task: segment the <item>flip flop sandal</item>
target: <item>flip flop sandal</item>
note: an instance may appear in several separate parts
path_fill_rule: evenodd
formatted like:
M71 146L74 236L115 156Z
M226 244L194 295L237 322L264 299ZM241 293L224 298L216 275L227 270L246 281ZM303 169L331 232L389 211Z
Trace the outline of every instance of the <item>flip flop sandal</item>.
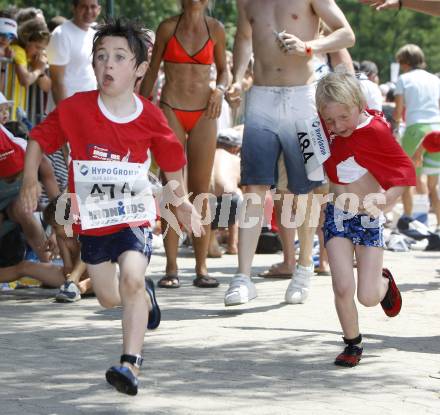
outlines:
M149 295L152 306L152 310L149 313L149 318L147 326L148 330L154 330L159 326L161 319L161 313L155 294L154 285L153 281L149 278L145 278L145 287L148 295Z
M138 379L128 367L120 366L121 367L113 366L106 372L106 378L107 382L120 392L126 394L133 396L137 394L138 390Z
M200 288L215 288L219 286L219 284L218 280L208 275L197 275L195 279L193 281L193 285Z
M178 276L176 275L166 275L160 279L156 285L160 288L179 288L180 286L180 281Z
M273 265L268 269L258 274L259 277L268 278L282 278L289 279L293 276L293 272L289 273L276 271L279 269L278 264L274 264L276 265Z

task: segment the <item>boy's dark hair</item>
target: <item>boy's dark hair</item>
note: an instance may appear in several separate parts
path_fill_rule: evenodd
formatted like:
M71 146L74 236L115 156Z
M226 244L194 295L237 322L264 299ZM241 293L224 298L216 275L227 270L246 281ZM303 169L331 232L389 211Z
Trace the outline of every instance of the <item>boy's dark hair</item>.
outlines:
M149 31L143 28L135 22L125 21L119 19L114 20L108 20L105 24L97 26L97 31L94 36L92 54L94 56L101 40L106 37L121 37L126 39L131 52L135 55L136 63L136 69L142 62L148 62L149 56L149 50L153 44Z

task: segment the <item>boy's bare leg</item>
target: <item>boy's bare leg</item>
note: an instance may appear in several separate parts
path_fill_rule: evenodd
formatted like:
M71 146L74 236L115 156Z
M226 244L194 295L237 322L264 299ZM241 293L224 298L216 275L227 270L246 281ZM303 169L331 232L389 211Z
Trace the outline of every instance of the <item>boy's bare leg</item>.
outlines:
M147 258L139 252L131 251L125 251L118 259L120 270L120 274L119 281L116 275L116 267L113 263L107 262L96 265L88 265L88 272L92 279L93 287L98 300L103 307L108 308L120 305L123 306L122 326L123 332L123 354L137 355L141 355L145 332L147 328L148 318L148 312L151 308L151 303L145 289L145 273L148 263ZM123 365L129 367L136 375L139 370L125 361Z
M7 209L7 214L11 220L21 225L26 240L38 257L41 262L49 262L50 258L50 253L46 249L46 236L43 228L40 222L35 218L33 214L26 213L23 209L23 205L16 200L9 205Z
M358 278L358 283L357 296L360 303L367 307L372 307L378 305L381 300L385 297L389 286L389 279L382 276L383 258L383 249L378 247L355 246L355 250L357 262Z
M62 268L51 263L42 263L27 261L23 261L16 265L4 268L0 268L0 282L11 282L25 276L34 278L46 285L52 287L59 287L65 280Z
M343 332L345 338L350 339L356 338L359 334L358 314L354 300L355 291L356 289L353 267L353 256L354 248L352 242L345 238L334 237L328 241L326 246L329 258L336 309Z

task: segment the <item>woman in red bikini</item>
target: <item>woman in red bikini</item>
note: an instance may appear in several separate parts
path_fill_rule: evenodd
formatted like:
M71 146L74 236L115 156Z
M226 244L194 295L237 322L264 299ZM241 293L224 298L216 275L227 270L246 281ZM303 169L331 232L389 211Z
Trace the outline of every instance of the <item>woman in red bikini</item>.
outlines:
M161 95L160 105L171 127L186 149L188 190L192 192L191 201L199 194L208 192L216 146L217 120L220 114L223 96L228 84L225 49L225 33L222 24L214 18L206 16L206 11L209 5L209 0L181 0L183 14L164 20L158 27L150 65L141 87L141 94L147 97L151 94L162 61L164 62L165 80ZM163 220L162 229L167 231L164 239L167 261L165 276L159 281L158 286L165 288L176 288L180 286L177 266L178 234ZM218 281L208 275L206 264L210 226L206 225L204 237L193 238L196 263L194 285L199 287L212 288L219 286ZM215 64L217 72L216 87L210 87L211 64ZM206 199L201 212L204 217L208 208Z

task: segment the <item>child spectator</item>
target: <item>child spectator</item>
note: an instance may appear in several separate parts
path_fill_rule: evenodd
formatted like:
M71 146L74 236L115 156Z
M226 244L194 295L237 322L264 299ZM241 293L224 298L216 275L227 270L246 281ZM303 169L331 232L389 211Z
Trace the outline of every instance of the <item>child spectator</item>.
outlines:
M81 294L92 293L92 285L86 269L86 264L81 260L80 253L80 245L76 234L68 237L63 226L56 222L56 210L59 197L50 202L46 207L43 213L43 218L46 224L51 226L56 237L56 241L63 261L62 275L64 280L56 297L57 302L74 302L81 299ZM69 215L70 205L70 199L66 204L67 215Z
M0 12L0 56L4 57L8 57L11 55L9 46L13 40L17 38L17 24L15 20L8 14L4 12Z
M350 367L357 365L362 357L362 336L359 330L357 310L354 300L356 286L353 271L353 252L357 260L357 296L360 303L368 307L375 306L380 302L385 314L392 318L400 312L402 302L400 293L389 270L383 268L383 211L390 209L403 192L406 187L415 185L415 173L413 165L393 136L385 120L375 112L370 110L366 111L366 103L358 81L351 75L339 73L332 73L323 78L318 84L316 94L316 101L319 113L330 134L330 146L331 156L325 163L325 169L330 182L330 192L335 196L335 203L328 203L325 210L324 237L330 264L337 313L343 330L345 349L335 360L336 365Z
M24 117L27 104L28 87L36 82L43 91L48 92L51 86L50 78L46 75L47 61L45 50L50 38L50 34L45 23L40 19L37 18L23 23L18 30L18 39L12 43L10 47L13 54L13 58L15 74L11 73L8 77L8 89L11 93L10 97L14 102L14 106L12 114L12 120ZM17 108L22 113L17 117Z
M440 110L439 106L440 96L440 81L438 77L425 70L426 65L423 51L418 45L408 44L397 50L396 59L400 66L401 74L397 81L395 91L395 109L393 115L397 127L403 116L404 110L406 115L406 128L401 141L405 151L411 158L423 137L430 132L440 130ZM440 153L425 152L423 156L423 164L417 169L419 193L426 193L426 189L420 178L421 174L426 174L428 191L437 221L437 227L440 227L440 202L437 189L440 170ZM413 202L411 189L407 189L403 196L404 215L409 216L413 215Z
M29 212L34 210L38 201L37 166L44 152L54 152L67 142L70 146L72 160L69 171L69 189L78 196L75 200L83 213L80 217L81 222L73 225L74 232L78 232L81 245L81 258L86 264L97 298L103 307L122 305L123 348L119 366L112 366L106 373L106 380L119 391L131 395L138 394L138 372L143 361L141 354L146 329L156 329L160 323L160 310L155 297L153 282L144 276L151 254L151 233L146 227L149 223L130 220L128 206L132 212L135 200L144 203L141 207L148 211L155 202L148 198L136 196L134 190L127 192L125 178L93 177L92 182L83 179L97 169L117 165L116 172L142 170L149 148L168 181L174 180L179 184L174 190L181 203L176 208L178 218L186 229L193 225L195 233L202 232L201 219L190 202L183 198L184 192L182 169L186 162L182 146L168 125L161 111L150 102L133 93L136 81L146 73L149 41L142 30L129 23L117 21L100 26L94 37L92 57L94 69L98 84L98 90L78 93L60 102L55 110L40 124L32 130L26 157L26 165L21 198L24 208ZM96 205L87 202L93 195L106 200L115 213L112 220L105 220L105 211L96 211ZM145 173L136 183L136 192L141 194L150 187ZM116 273L116 263L119 263L120 277ZM78 199L81 192L87 200Z
M9 121L11 109L13 105L13 101L9 100L7 100L3 93L0 92L0 125L4 125Z

